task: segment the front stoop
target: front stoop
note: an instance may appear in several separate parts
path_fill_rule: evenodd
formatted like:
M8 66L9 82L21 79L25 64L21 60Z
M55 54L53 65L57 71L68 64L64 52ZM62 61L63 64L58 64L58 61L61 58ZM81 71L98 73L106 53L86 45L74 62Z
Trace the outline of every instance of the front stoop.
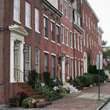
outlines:
M53 103L48 101L48 100L43 97L44 96L40 94L42 93L38 92L30 86L29 87L28 83L15 83L14 86L14 94L17 94L18 92L22 92L26 93L27 96L30 97L37 99L44 99L45 101L45 105L44 103L43 108L44 106L52 104Z

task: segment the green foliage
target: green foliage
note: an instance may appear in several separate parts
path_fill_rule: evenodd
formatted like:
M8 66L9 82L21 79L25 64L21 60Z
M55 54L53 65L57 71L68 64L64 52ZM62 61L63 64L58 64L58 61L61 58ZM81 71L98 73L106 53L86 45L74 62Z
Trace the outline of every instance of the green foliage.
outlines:
M81 86L82 85L81 80L81 76L77 76L73 81L74 86Z
M49 85L50 77L50 72L46 71L44 72L43 73L44 83L47 83L45 84Z
M37 70L31 70L29 73L28 77L28 81L29 85L30 85L34 88L37 83L42 80L42 76L40 72L39 74L35 71Z
M19 102L20 101L20 97L18 96L13 96L13 97L9 99L10 106L12 107L16 107L16 102Z
M35 89L40 92L43 96L49 100L55 100L56 99L61 95L55 91L47 86L43 86L45 87L40 87Z
M92 84L93 84L93 76L91 74L87 73L86 73L82 76L81 77L81 82L84 87L88 87L89 86Z
M22 107L27 108L28 108L29 105L37 103L35 102L37 101L33 98L25 98L22 102Z

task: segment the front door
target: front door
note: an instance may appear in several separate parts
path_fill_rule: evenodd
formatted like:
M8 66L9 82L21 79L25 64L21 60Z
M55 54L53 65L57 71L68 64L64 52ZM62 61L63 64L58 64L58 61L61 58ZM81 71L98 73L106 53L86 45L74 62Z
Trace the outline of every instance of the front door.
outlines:
M65 56L63 56L62 61L62 81L65 82Z
M14 80L19 81L20 81L20 48L19 43L20 42L16 41L14 43Z

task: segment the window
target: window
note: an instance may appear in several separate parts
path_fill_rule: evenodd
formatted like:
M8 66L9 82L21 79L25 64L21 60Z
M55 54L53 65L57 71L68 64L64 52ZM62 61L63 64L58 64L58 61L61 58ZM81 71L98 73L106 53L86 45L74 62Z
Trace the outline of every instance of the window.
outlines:
M82 38L80 38L80 41L81 51L82 53Z
M72 12L71 11L71 7L69 5L69 18L71 22L72 20L72 15L71 17Z
M80 59L78 63L79 73L79 77L80 75Z
M37 9L35 9L35 31L38 32L39 32L39 10Z
M65 1L65 15L67 18L67 1Z
M55 78L55 56L52 55L52 77Z
M85 21L84 17L85 19L84 11L83 9L83 24Z
M48 18L44 17L44 37L48 38L48 30L47 23L47 19Z
M78 42L78 50L80 50L79 45L79 34L77 38Z
M73 41L72 36L72 32L70 32L70 47L73 48Z
M60 0L60 5L61 11L63 14L63 0Z
M51 22L51 31L52 41L55 41L54 28L54 24L55 23Z
M40 70L40 50L36 48L35 51L35 64L36 72L38 72L39 74Z
M58 25L57 28L57 43L60 44L60 29Z
M66 44L68 47L68 29L66 29Z
M59 57L58 60L58 78L61 79L61 65L62 67L61 62L61 57Z
M48 54L48 53L44 53L44 70L47 71L49 70L49 62L48 59L49 61Z
M14 10L13 16L13 20L17 22L20 22L20 0L14 0L14 8L13 12Z
M64 43L64 26L61 26L61 33L62 39L62 43Z
M89 18L89 30L90 28L90 16Z
M76 33L74 33L74 48L76 48Z
M81 74L83 74L83 61L81 61Z
M86 12L86 26L88 26L87 14Z
M71 68L72 80L73 78L73 59L71 59Z
M83 39L84 43L84 47L85 45L85 29L84 32L84 41Z
M91 48L91 36L90 38L90 50Z
M87 49L88 47L88 32L87 34Z
M27 2L25 2L25 25L30 28L31 26L31 5Z
M77 60L75 59L74 58L75 62L75 78L77 75Z
M69 57L67 57L67 79L69 79Z
M25 53L25 74L26 78L25 76L26 79L24 80L28 81L28 77L27 79L28 73L31 69L31 47L29 45L25 45L26 50Z
M81 23L80 18L80 14L76 11L74 11L74 23L75 23L80 26L81 26L81 24L80 21Z

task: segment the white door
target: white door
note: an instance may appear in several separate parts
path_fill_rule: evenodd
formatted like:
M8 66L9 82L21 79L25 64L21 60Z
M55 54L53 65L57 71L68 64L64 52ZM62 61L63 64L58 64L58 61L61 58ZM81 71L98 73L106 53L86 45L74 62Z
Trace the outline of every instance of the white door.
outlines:
M62 61L62 81L65 82L65 56L63 56Z

